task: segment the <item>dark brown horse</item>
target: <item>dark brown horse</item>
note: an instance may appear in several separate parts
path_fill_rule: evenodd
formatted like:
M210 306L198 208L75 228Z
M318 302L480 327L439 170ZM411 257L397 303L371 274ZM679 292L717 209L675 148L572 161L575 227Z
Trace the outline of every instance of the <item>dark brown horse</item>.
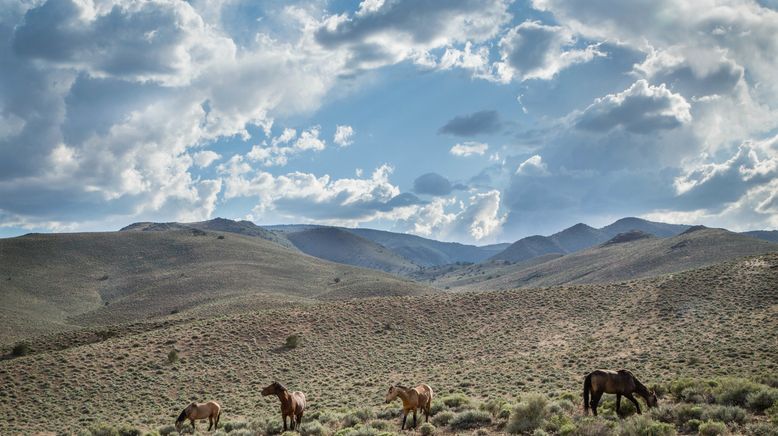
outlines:
M403 417L401 430L403 431L409 411L413 411L413 427L416 428L417 422L417 409L423 412L426 418L426 422L429 422L430 409L433 396L433 392L430 386L426 384L422 384L414 388L409 388L399 385L390 386L386 398L386 403L388 404L393 401L399 396L403 404Z
M640 395L645 401L649 408L657 405L657 397L655 393L647 388L628 370L621 369L617 371L603 370L596 370L585 376L583 393L585 413L588 413L590 406L594 415L597 416L597 408L603 393L616 394L616 411L620 416L620 404L622 395L631 401L634 405L638 414L641 414L641 408L632 393Z
M183 410L177 419L175 425L176 430L181 433L185 420L189 420L191 424L193 432L195 431L195 421L201 419L209 419L209 426L208 431L210 431L213 425L214 429L218 428L218 425L221 412L221 408L218 403L211 401L204 403L191 403Z
M284 431L288 430L286 419L288 416L290 419L291 430L300 425L306 405L306 398L304 393L299 391L289 392L286 387L275 381L263 389L260 393L264 396L276 395L279 399L281 403L281 409Z

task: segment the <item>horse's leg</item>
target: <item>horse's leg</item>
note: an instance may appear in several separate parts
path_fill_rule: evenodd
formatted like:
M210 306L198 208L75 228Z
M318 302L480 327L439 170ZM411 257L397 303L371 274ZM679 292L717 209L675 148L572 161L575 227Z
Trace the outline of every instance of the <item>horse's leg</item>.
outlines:
M634 405L636 409L637 414L641 414L641 410L638 402L631 393L629 394L625 394L625 395Z
M413 427L416 428L417 426L417 409L413 409Z
M621 398L621 394L616 394L616 412L618 416L621 416L620 407Z
M213 423L213 419L212 416L210 416L208 417L209 423L208 431L210 431L212 427Z
M404 411L404 414L402 422L401 430L404 430L408 413L408 411Z
M194 419L190 419L191 425L193 430L193 434L196 430L195 421Z
M282 414L283 425L284 431L287 431L287 428L286 415L284 415Z
M430 404L428 404L425 410L425 422L429 422L430 410Z
M300 427L303 415L303 412L300 412L297 416L297 425L298 429Z
M594 416L597 416L597 408L600 400L603 394L602 392L595 392L597 393L593 393L591 400L591 408Z

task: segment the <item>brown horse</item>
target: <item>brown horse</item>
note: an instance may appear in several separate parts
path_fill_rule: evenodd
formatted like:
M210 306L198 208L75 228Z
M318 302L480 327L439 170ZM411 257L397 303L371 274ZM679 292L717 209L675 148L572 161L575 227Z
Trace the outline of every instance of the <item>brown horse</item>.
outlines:
M636 393L644 399L649 408L656 406L658 401L655 393L647 388L628 370L621 369L617 371L603 370L596 370L592 372L585 377L583 395L585 412L588 413L590 406L594 415L597 416L597 408L603 393L616 394L616 411L620 416L620 404L622 395L631 401L634 405L638 414L642 413L639 405L632 393ZM589 400L591 392L591 403Z
M287 425L286 418L290 417L291 430L294 430L296 425L299 426L301 422L306 405L306 398L304 393L299 391L289 392L286 387L275 381L268 386L262 389L261 394L264 396L276 395L279 399L281 403L281 409L284 431L287 431Z
M205 403L197 403L193 402L186 407L181 413L177 419L175 425L177 431L181 433L184 422L186 419L190 420L193 432L195 431L195 421L208 418L209 422L208 432L212 428L217 429L221 412L221 408L219 404L213 401L210 401Z
M422 384L414 388L409 388L399 385L390 386L386 398L387 405L398 397L402 400L403 406L403 417L401 430L404 430L407 417L409 412L413 410L413 427L416 428L417 422L417 409L420 409L425 414L426 422L429 422L430 409L433 396L433 392L430 386L426 384Z

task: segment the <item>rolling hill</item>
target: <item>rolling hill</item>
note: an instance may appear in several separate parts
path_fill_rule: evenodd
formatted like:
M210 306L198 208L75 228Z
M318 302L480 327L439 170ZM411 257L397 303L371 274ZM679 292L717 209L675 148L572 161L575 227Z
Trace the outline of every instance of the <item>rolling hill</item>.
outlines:
M435 286L463 290L487 290L550 286L563 284L604 283L655 276L711 265L745 256L778 251L778 244L758 240L722 229L710 229L699 226L689 228L679 235L667 238L654 238L642 232L627 233L619 235L602 245L562 256L551 256L550 260L530 262L531 257L513 265L502 262L491 262L447 272L433 281Z
M215 218L210 220L200 222L184 223L158 223L146 222L134 223L119 230L122 231L153 231L184 230L190 228L206 231L212 231L225 232L261 238L278 244L288 248L294 248L294 245L282 235L258 226L251 222L246 220L238 221L222 218Z
M0 322L3 326L0 339L3 343L37 334L131 321L135 322L163 317L176 312L193 316L208 316L270 307L284 301L314 301L319 297L331 299L381 295L405 295L431 292L429 288L380 272L324 261L284 247L259 237L173 226L173 230L155 231L129 231L102 233L36 234L0 240L2 291L0 295Z
M223 406L222 425L243 422L244 435L251 427L262 431L280 423L277 399L261 397L260 388L275 379L306 394L311 405L303 422L322 421L330 434L357 422L366 432L395 431L399 404L379 405L389 384L428 382L437 393L435 411L459 413L463 402L478 410L478 401L513 401L534 391L567 401L574 424L583 425L579 402L582 376L596 367L632 369L649 387L691 377L765 377L773 381L778 360L776 306L778 302L778 254L768 254L655 278L610 284L584 285L478 293L441 293L429 295L349 300L238 313L205 319L191 318L144 331L117 328L116 335L93 343L37 353L0 362L0 434L75 433L102 422L150 431L170 427L183 406L190 402L216 398ZM289 334L298 333L302 341L296 349L282 347ZM495 417L490 433L503 432L504 421ZM435 420L441 434L462 433ZM662 412L673 411L670 397L661 397ZM63 341L65 333L41 339ZM612 412L603 421L620 422ZM705 411L706 404L689 405ZM167 357L176 350L175 362Z
M335 262L399 274L407 274L419 268L412 262L379 244L346 230L334 227L319 227L300 231L286 233L285 237L301 251L309 255Z

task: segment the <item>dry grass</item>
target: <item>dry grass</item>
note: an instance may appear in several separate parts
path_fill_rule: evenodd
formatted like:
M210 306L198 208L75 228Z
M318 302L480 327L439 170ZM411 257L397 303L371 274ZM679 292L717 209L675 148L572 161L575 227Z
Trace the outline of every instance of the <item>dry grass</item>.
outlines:
M0 333L0 344L40 334L61 332L85 326L102 326L122 323L164 319L174 312L186 318L218 315L276 307L282 304L311 302L326 294L328 299L350 297L356 295L403 295L430 292L429 288L384 273L327 262L278 245L260 238L229 233L211 233L195 229L161 232L129 232L35 235L0 240L0 323L4 327Z
M778 255L773 254L657 278L604 285L582 285L513 291L363 299L319 304L294 304L274 309L189 320L184 317L155 324L154 328L116 329L116 336L55 351L56 346L31 343L32 354L0 363L0 434L43 431L77 431L100 421L152 430L171 423L184 404L192 400L215 399L223 404L225 419L248 421L276 416L277 402L260 396L259 389L274 378L308 394L312 413L371 406L378 413L389 383L429 382L439 395L461 393L479 401L502 398L514 403L522 394L535 391L554 397L580 390L582 375L595 368L629 368L648 384L667 383L682 377L742 376L775 378L778 371L778 290ZM285 339L293 333L301 336L300 345L292 350L284 347ZM46 337L51 341L67 341L68 333ZM175 348L179 360L171 365L166 357Z

